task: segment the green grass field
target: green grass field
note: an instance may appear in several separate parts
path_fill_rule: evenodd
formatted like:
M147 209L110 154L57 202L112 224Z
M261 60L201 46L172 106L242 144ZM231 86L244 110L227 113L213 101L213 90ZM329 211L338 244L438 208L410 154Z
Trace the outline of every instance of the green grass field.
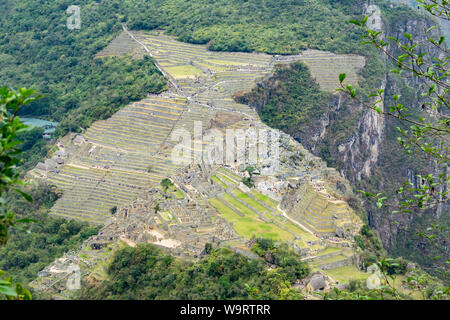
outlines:
M257 213L253 211L228 194L224 194L222 198L227 202L229 203L237 209L242 213L246 215L251 216L256 218L257 217Z
M220 180L217 176L213 175L211 178L216 184L220 185L224 188L227 189L228 187L225 183Z
M342 249L337 247L327 247L326 249L318 254L318 256L322 256L323 255L332 253L340 251L342 251Z
M287 219L285 220L282 218L269 213L264 214L269 218L278 222L288 229L295 233L305 241L314 241L318 239L308 232L304 230ZM303 248L306 244L302 246Z
M233 223L235 229L238 234L248 239L249 239L253 236L258 237L263 237L275 240L284 241L292 241L294 237L289 233L273 224L259 220L254 214L243 217L239 215L230 208L228 207L217 198L213 198L208 200L211 205L219 211L228 222Z
M226 175L232 179L237 181L238 182L242 181L242 177L234 173L223 168L219 168L219 172L220 172Z
M349 281L353 279L356 280L364 280L366 279L371 275L360 270L359 271L357 267L352 265L353 266L348 266L340 267L335 269L327 270L326 273L330 275L333 279L340 282L340 283L344 283Z
M165 219L163 220L170 221L172 220L172 215L167 211L163 212L160 212L161 216Z
M235 196L244 201L257 210L261 212L265 212L269 210L253 199L248 195L245 193L241 191L236 189L237 190L233 190L232 192Z
M176 189L173 191L172 192L176 197L178 199L184 199L184 195L180 190Z
M246 216L245 218L250 218L252 220L244 219L231 209L218 200L213 204L219 212L223 213L228 221L234 221L236 230L239 234L250 238L252 235L268 237L266 233L262 234L255 233L258 228L263 232L269 231L268 226L272 231L269 233L276 233L279 235L273 238L275 240L293 240L294 234L302 239L296 242L303 248L308 247L306 241L313 241L317 240L315 237L290 221L274 214L268 212L268 210L259 203L253 199L247 194L238 189L234 189L231 194L263 213L265 217L278 223L288 230L284 230L273 223L263 221L259 218L259 214L246 206L235 198L228 194L223 194L222 199ZM264 195L258 194L264 197L258 197L261 201L266 200ZM259 227L253 227L248 223L252 223ZM241 227L241 233L236 229ZM267 197L268 200L274 201L273 200ZM262 224L268 225L264 227Z
M174 186L172 186L167 189L167 193L171 194L176 197L174 198L180 199L184 199L184 197L185 197L183 192ZM162 191L164 190L162 186L159 185L158 188Z
M191 65L182 65L184 66L165 67L166 71L176 79L190 78L194 78L196 76L200 76L202 73L201 69L198 68Z
M256 198L260 201L272 208L277 210L278 202L265 195L264 195L259 192L255 190L252 190L250 193Z
M331 263L336 262L341 260L345 260L349 257L347 257L341 254L334 256L321 260L317 261L313 261L315 262L312 264L318 265L327 263Z
M220 173L217 173L217 176L221 178L224 182L230 186L233 186L237 184L238 182L235 181L231 179L225 175Z

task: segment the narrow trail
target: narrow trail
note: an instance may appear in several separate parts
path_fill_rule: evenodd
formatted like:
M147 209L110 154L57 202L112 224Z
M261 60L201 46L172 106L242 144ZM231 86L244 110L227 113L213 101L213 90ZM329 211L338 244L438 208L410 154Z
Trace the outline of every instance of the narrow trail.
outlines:
M181 87L177 84L175 79L166 71L164 69L154 57L151 51L145 44L138 40L134 34L127 28L125 22L122 25L123 30L136 42L143 47L146 52L154 59L154 62L159 71L164 75L176 90L176 94L177 94L188 99L187 105L194 104L217 110L238 113L249 118L253 119L254 115L238 110L232 108L228 108L211 106L207 104L197 101L196 96L204 92L212 89L218 85L229 82L239 82L243 80L228 80L222 81L218 83L212 83L208 85L205 89L199 91L192 95L188 95L184 93ZM156 154L162 154L162 148L168 144L166 144L177 125L183 117L186 112L187 108L179 114L177 121L175 121L170 131L161 143ZM273 59L272 57L271 66L273 65Z
M314 236L315 237L319 239L321 238L317 237L315 233L305 226L297 221L288 216L286 212L282 209L281 210L280 204L278 204L277 209L278 210L283 214L283 216L292 222L300 227L304 230L308 232Z
M144 43L140 42L132 32L128 30L125 23L122 23L122 27L125 32L136 42L141 46L142 46L147 53L153 58L155 64L158 69L180 93L183 93L182 89L177 85L174 78L164 70L158 62L154 57L150 50Z

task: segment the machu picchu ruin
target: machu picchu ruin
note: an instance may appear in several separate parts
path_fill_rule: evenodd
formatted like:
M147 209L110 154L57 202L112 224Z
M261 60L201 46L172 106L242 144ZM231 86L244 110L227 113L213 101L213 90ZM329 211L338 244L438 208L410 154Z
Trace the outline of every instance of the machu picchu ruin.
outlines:
M356 0L328 1L222 0L64 1L2 0L0 15L0 301L55 300L106 302L128 313L117 301L138 301L150 318L161 311L166 318L279 318L318 309L313 300L424 300L450 300L449 116L447 69L450 2L444 0ZM338 308L326 309L334 317Z
M351 55L342 60L342 56L309 50L296 56L273 56L255 53L230 53L209 51L206 46L183 43L159 32L130 32L124 25L124 32L95 57L100 60L102 56L149 53L160 70L169 80L169 90L159 95L150 94L143 100L131 103L106 120L99 120L80 134L70 134L57 141L57 152L30 172L29 177L41 179L61 190L63 194L50 211L52 215L104 225L98 235L91 237L71 259L82 261L82 273L90 275L95 268L98 277L103 273L96 268L108 256L107 251L119 245L135 245L139 243L152 243L184 259L200 258L207 242L229 247L253 257L247 243L258 236L289 243L318 272L339 274L348 269L365 277L356 267L358 258L354 250L353 237L362 226L362 222L345 201L352 190L347 181L335 170L327 167L321 159L314 156L289 136L262 123L256 111L248 106L235 102L233 96L236 92L249 91L265 77L270 76L276 64L300 60L308 65L324 90L330 90L339 72L350 64L354 66L349 77L351 83L356 82L358 69L365 63L362 57ZM195 135L195 124L200 124L203 139L199 145L189 145L192 152L211 144L207 138L213 131L241 130L245 134L257 130L272 131L279 147L279 160L275 168L270 158L252 163L254 171L251 176L246 169L250 163L217 164L193 163L192 157L173 162L173 151L178 142L173 136L180 128ZM47 269L35 284L37 288L47 288L65 273L54 274ZM159 183L167 177L173 185L165 191ZM246 143L244 153L248 156L252 147ZM253 185L249 187L242 182L250 177ZM345 61L345 66L333 61Z
M241 183L244 174L235 169L224 166L216 166L205 169L195 163L176 171L170 178L170 186L166 189L162 186L153 187L141 193L138 198L129 204L118 209L113 215L111 221L104 226L97 235L86 241L80 251L64 258L66 270L61 271L61 259L41 272L41 277L32 284L36 289L52 293L55 297L68 298L71 292L52 284L64 282L69 275L70 268L74 263L81 268L80 273L93 281L101 281L105 272L104 267L113 251L124 246L135 246L140 243L150 243L169 252L173 255L185 259L195 259L203 257L206 243L228 247L253 259L258 258L250 251L251 243L254 239L262 236L277 241L286 242L307 261L316 273L327 275L327 284L336 285L346 280L349 273L364 277L365 273L357 270L358 259L353 247L351 234L341 235L319 235L320 231L292 218L280 206L280 201L268 196L267 189L248 188ZM287 181L281 189L271 190L284 200L288 195L285 190L299 187ZM354 219L355 233L361 225L360 219L350 212L349 216ZM309 192L319 195L320 191L310 187ZM335 280L331 274L337 274L340 280ZM321 213L326 216L330 208ZM341 273L347 275L342 278ZM301 186L300 191L305 192Z
M194 121L199 121L205 129L210 128L210 122L223 112L240 116L228 128L264 127L255 111L247 106L234 102L232 96L237 91L250 90L257 80L269 74L279 58L263 54L210 52L205 46L181 43L168 36L136 32L135 41L125 31L105 49L119 55L124 53L124 45L131 44L127 52L134 52L136 40L149 51L162 70L172 79L173 88L167 92L160 95L151 95L146 99L131 104L122 109L109 119L97 121L81 135L66 136L58 142L58 148L65 153L64 161L58 160L56 164L38 165L32 175L43 177L65 191L63 197L52 210L53 214L99 223L107 220L110 208L116 205L124 204L136 197L136 193L159 181L179 168L169 160L174 143L170 138L170 134L179 127L192 132ZM121 183L121 179L126 176L127 183ZM122 43L120 50L115 47Z

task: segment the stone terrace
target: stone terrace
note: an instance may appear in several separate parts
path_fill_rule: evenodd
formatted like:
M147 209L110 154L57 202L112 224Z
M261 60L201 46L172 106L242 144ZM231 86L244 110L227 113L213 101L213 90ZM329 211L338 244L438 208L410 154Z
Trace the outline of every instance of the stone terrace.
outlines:
M95 55L95 58L101 58L109 56L121 56L131 54L135 57L141 57L145 54L145 50L137 43L124 31L122 33L109 43L109 45Z
M78 219L96 223L103 223L110 218L110 209L117 206L121 206L133 200L138 194L176 170L180 167L170 161L170 156L161 151L173 128L180 119L182 114L187 108L187 100L174 95L170 96L153 96L123 108L109 119L95 122L82 136L78 136L73 139L65 137L63 145L71 151L68 157L63 165L47 172L39 172L41 176L46 176L49 182L63 189L63 195L52 208L52 213L59 216ZM79 140L78 146L74 146L75 140Z
M258 80L270 74L276 63L299 60L299 56L285 57L275 57L265 54L212 52L207 50L206 46L181 43L166 35L137 32L136 37L143 51L147 48L162 70L176 87L160 95L149 95L146 99L128 105L106 120L97 121L81 135L72 135L64 137L59 143L59 148L66 153L65 159L53 158L38 166L30 173L36 177L44 178L64 191L63 195L50 211L55 215L97 223L104 223L110 220L112 208L127 205L141 193L173 173L183 165L171 163L171 153L175 142L170 139L174 129L184 128L192 133L194 121L201 121L204 129L208 129L218 113L237 113L243 120L229 125L233 128L247 128L251 125L256 128L265 128L255 111L247 106L235 102L232 97L236 91L250 90ZM137 51L133 34L123 33L97 56L121 55ZM325 54L327 61L332 58ZM356 73L352 76L356 79Z

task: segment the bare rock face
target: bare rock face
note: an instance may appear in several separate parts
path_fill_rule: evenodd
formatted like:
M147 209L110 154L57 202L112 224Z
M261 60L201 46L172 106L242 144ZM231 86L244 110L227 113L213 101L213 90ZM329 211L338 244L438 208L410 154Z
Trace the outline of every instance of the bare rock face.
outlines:
M381 15L381 11L379 7L376 5L372 4L366 6L365 13L369 17L367 21L367 27L370 29L378 31L382 31L384 28L384 26Z
M323 113L313 116L308 124L293 133L293 137L314 154L330 160L330 165L336 168L342 176L349 180L354 188L375 190L382 192L395 183L407 180L417 186L417 174L433 172L438 174L430 161L419 163L410 158L400 162L399 157L393 158L392 154L402 153L395 138L398 134L396 128L399 124L391 119L379 116L375 111L369 110L352 100L340 94L334 94L331 98ZM404 33L412 34L415 40L421 43L427 43L427 38L438 38L439 29L434 29L428 37L423 32L428 29L434 24L431 20L422 17L416 18L404 17L387 23L380 10L376 5L366 5L361 8L361 12L370 15L368 22L370 28L383 32L383 36L390 36L394 38L406 40ZM369 225L378 231L385 247L389 248L396 243L399 230L408 228L415 220L409 215L399 215L382 213L367 200L366 207ZM372 91L384 89L386 93L386 101L389 105L393 103L391 98L393 94L403 90L420 87L420 81L414 77L405 77L404 83L397 79L388 72L390 68L386 67L385 73L380 76L379 82ZM282 80L274 78L269 81L263 83L260 92L253 100L243 102L248 103L257 110L262 110L265 105L270 98L269 94L276 86L276 82ZM448 201L438 204L431 214L439 217L450 212L450 205ZM417 96L417 90L413 89L412 97L408 98L408 104L413 108L421 108L421 97ZM426 57L442 56L441 51L431 44L422 49L427 53ZM387 48L394 57L401 54L397 47L392 45ZM378 107L384 111L387 107L380 103ZM383 63L387 64L386 57L380 56Z
M310 280L310 281L308 285L311 289L313 291L323 290L327 287L327 283L324 276L322 275L314 277Z
M316 273L309 277L309 280L306 280L306 284L307 283L305 288L307 293L321 292L325 292L329 291L331 287L332 281L329 277L319 272Z

